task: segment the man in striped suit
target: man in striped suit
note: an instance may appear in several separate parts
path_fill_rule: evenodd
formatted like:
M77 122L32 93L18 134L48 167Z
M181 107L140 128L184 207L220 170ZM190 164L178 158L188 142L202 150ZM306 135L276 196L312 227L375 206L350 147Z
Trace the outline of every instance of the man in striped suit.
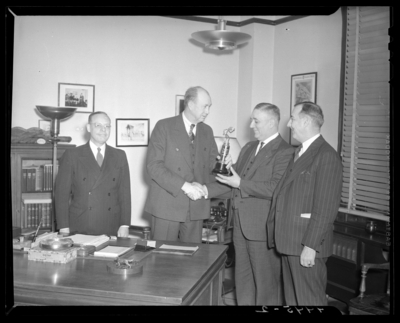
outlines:
M282 256L282 269L285 301L286 305L295 306L321 306L328 305L325 292L327 280L326 260L332 254L333 236L333 224L338 211L342 187L342 164L339 155L324 139L320 133L320 129L324 121L322 109L316 104L309 102L303 102L296 105L293 110L288 125L292 131L293 137L301 143L275 191L267 223L268 239L269 247L275 247Z

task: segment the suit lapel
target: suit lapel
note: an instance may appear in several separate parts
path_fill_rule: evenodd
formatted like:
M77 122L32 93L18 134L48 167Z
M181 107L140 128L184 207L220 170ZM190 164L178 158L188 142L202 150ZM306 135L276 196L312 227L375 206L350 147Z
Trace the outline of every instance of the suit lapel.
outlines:
M101 168L100 167L100 172L98 177L94 184L93 188L94 188L100 185L111 171L114 165L115 166L117 162L117 161L113 150L107 145L105 150L105 154L103 164Z
M322 137L322 135L320 135L309 147L305 153L301 155L294 165L292 160L288 166L288 170L293 163L292 171L291 173L286 179L282 187L282 189L294 180L300 174L311 164L312 164L315 158L315 156L319 150L321 146L325 141Z
M191 161L189 145L190 145L190 140L185 128L182 115L176 116L174 128L172 132L172 136L174 141L176 144L176 148L183 156L189 166L192 167L192 162ZM197 137L197 133L196 131L196 135Z
M255 160L248 173L248 176L251 176L253 172L255 172L262 163L267 163L269 159L273 156L278 148L281 138L278 134L278 137L272 140L265 145L258 153L255 158Z
M253 141L248 144L238 160L237 164L237 168L235 167L236 172L241 176L246 168L246 167L250 162L253 157L254 157L255 153L258 143L257 141Z
M95 158L91 149L88 141L86 145L84 147L82 154L79 158L81 166L85 168L88 175L88 180L92 181L88 185L93 187L95 184L100 174L100 169Z

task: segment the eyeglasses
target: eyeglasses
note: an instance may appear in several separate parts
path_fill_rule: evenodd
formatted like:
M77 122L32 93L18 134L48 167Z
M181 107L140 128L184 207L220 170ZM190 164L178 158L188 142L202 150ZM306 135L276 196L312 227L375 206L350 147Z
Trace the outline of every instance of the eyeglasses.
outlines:
M105 130L110 130L111 126L112 125L106 124L104 125L100 123L90 123L97 129L103 129L103 127L107 129Z

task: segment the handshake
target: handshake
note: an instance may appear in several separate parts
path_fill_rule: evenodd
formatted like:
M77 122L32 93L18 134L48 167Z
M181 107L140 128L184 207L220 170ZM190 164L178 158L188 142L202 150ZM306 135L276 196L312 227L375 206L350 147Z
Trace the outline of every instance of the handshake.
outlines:
M185 182L185 183L182 187L182 189L187 196L192 200L194 201L203 197L204 195L205 199L208 195L208 191L205 185L202 185L196 182L192 182L192 183Z

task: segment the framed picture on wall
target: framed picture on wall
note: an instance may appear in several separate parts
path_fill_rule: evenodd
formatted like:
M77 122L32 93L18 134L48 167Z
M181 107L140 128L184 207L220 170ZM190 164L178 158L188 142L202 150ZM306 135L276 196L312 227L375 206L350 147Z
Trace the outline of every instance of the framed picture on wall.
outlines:
M176 95L176 99L175 103L176 109L175 115L178 115L183 112L184 108L184 95Z
M313 72L311 73L297 74L291 76L291 95L290 114L296 104L307 101L311 102L316 103L317 95L317 72ZM296 140L292 138L291 130L290 129L289 143L294 146L298 146L300 143Z
M144 146L148 146L149 142L149 119L116 119L116 147L127 147Z
M64 83L58 83L58 107L72 107L77 108L75 112L80 113L90 113L94 112L95 85Z

